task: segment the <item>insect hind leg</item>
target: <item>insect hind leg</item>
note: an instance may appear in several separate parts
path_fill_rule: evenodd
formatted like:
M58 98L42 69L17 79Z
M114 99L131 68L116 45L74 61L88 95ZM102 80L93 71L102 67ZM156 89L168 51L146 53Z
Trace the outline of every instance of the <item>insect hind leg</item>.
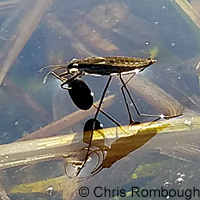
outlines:
M122 83L122 85L121 89L122 93L125 103L128 113L130 121L130 125L137 123L133 120L131 113L126 97L125 92L125 90L127 94L136 111L137 114L142 117L158 117L153 121L156 121L160 119L166 117L163 115L157 115L145 114L141 113L132 97L126 85L127 85L127 84L132 78L135 74L128 79L128 81L124 82L124 81L121 74L119 74L119 77Z

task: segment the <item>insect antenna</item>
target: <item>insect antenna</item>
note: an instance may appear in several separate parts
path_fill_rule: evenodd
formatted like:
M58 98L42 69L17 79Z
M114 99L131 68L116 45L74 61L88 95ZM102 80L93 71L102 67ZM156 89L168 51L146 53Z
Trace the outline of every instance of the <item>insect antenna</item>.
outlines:
M46 66L40 69L39 72L40 73L41 73L45 70L49 68L54 68L48 72L45 76L43 80L43 83L46 83L48 76L57 70L60 69L64 68L67 69L68 72L67 65L48 65L50 66ZM56 76L57 78L59 77L57 76Z
M48 76L54 72L58 69L60 68L58 67L56 68L55 68L48 72L43 79L43 84L45 84L47 80ZM54 74L55 74L56 73L54 73Z

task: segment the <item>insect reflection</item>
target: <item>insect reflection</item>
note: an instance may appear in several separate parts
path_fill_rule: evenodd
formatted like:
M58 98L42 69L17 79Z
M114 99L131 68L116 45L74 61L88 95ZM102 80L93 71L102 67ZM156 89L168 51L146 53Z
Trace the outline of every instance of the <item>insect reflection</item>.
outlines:
M85 75L93 75L108 76L108 80L102 93L100 101L93 119L86 123L90 126L91 133L87 142L88 146L86 154L84 161L81 166L78 170L77 175L79 174L82 169L85 165L91 152L90 148L92 143L93 133L96 128L96 125L98 122L97 118L101 108L104 97L111 81L113 75L118 75L122 85L121 89L131 125L135 124L130 111L129 105L127 101L126 96L127 95L135 109L138 115L142 116L155 117L158 119L166 116L160 115L155 115L142 114L137 107L126 85L134 75L142 71L149 66L155 63L156 59L149 58L119 57L92 57L84 59L74 59L66 65L54 65L45 67L40 70L41 71L49 67L53 69L45 76L44 81L45 82L49 74L52 74L62 81L61 88L68 90L70 96L76 106L81 109L86 110L92 106L93 102L93 97L92 93L90 89L87 85L81 78ZM126 82L122 79L124 74L132 74L131 78ZM62 67L65 71L59 75L54 72Z

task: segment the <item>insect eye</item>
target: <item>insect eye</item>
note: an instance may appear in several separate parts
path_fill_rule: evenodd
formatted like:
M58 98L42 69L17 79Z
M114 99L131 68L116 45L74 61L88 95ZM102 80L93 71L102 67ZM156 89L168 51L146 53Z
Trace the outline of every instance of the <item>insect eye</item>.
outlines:
M77 68L72 68L70 69L69 70L70 73L75 73L79 71Z
M74 58L70 61L73 62L77 60L78 59Z
M75 67L78 67L78 63L75 63L71 66Z

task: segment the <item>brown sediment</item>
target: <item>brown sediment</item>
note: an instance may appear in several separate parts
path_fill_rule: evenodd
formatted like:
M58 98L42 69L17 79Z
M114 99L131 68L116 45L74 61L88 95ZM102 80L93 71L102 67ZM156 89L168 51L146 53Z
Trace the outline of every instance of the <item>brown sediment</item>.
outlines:
M56 15L52 14L44 19L47 25L50 29L54 31L63 37L64 37L68 39L73 40L72 44L72 48L76 50L76 55L79 55L81 57L90 57L97 56L96 54L92 53L88 47L80 41L74 41L74 36L72 30L69 29L66 24L64 24L60 21L59 20Z
M52 14L44 19L47 25L49 28L63 37L67 38L68 39L73 40L72 44L72 48L76 50L77 54L81 57L88 57L97 56L96 54L92 53L88 47L80 41L74 41L74 36L72 30L69 29L66 24L64 24L60 21L59 20L56 15Z
M81 33L82 39L90 45L94 46L94 47L99 49L105 52L110 52L119 50L119 48L115 45L105 38L99 33L96 31L91 27L83 21L81 21L76 24L76 34Z

